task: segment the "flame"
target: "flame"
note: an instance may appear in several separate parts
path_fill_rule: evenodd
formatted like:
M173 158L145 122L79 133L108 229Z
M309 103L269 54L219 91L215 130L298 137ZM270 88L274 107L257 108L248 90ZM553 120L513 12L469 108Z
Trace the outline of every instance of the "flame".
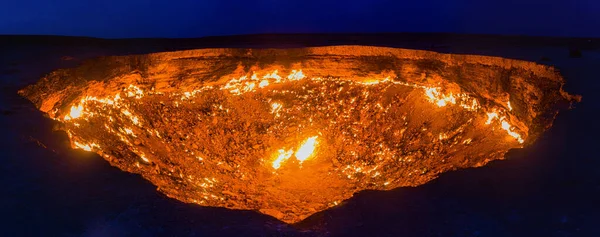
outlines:
M502 129L506 130L508 134L516 139L520 143L524 143L524 141L521 137L520 134L517 133L513 131L512 132L512 128L510 124L502 118L501 125Z
M77 148L82 149L86 151L91 151L93 147L94 148L100 148L100 146L94 143L88 144L83 144L76 141L73 142L76 147Z
M259 84L259 88L261 88L265 87L269 85L269 81L267 80L262 80Z
M263 75L263 79L274 79L278 82L282 79L278 74L278 70L274 70L272 73L268 74L267 73L264 77Z
M386 77L386 78L382 80L376 79L371 79L360 82L361 84L366 85L377 85L377 84L390 82L390 78L388 77Z
M302 70L297 70L299 71L293 70L292 71L288 77L286 78L293 81L294 80L300 80L305 78L304 73L303 75Z
M272 166L275 169L279 169L282 163L289 159L293 154L300 163L301 163L308 159L313 153L318 143L317 140L318 136L314 136L307 139L300 146L295 152L292 150L279 149L278 152L277 158L273 161Z
M122 131L126 132L125 133L134 137L138 137L132 132L134 131L130 128L124 128Z
M509 123L505 121L501 121L501 127L506 130L509 130L511 127Z
M486 122L486 124L491 124L492 120L496 118L498 118L498 113L494 112L489 112L491 113L487 113L488 118Z
M83 114L83 107L81 104L77 106L72 106L69 114L65 116L64 120L76 119L82 116Z
M144 92L138 87L134 85L129 85L129 88L128 86L127 91L126 95L129 97L135 97L136 99L140 99L144 96Z
M425 88L425 93L428 98L428 102L429 101L435 104L439 107L443 107L449 104L457 104L457 99L453 93L449 93L448 95L441 94L438 90L440 88L429 87L431 88ZM466 95L465 98L463 99L467 99Z
M301 163L310 157L313 153L317 144L317 136L315 136L308 138L300 147L297 151L296 150L295 156L300 162Z
M502 116L500 117L498 113L499 112L493 111L495 112L491 112L487 113L488 118L486 122L488 125L492 123L492 121L496 119L500 121L501 127L504 130L511 136L516 139L519 143L524 143L524 139L521 136L521 135L516 132L514 132L512 127L508 121L506 121L506 117Z
M147 163L150 163L150 161L144 154L140 154L139 157L144 161Z
M74 141L75 146L79 148L87 151L91 151L91 149L90 145L83 144L75 141L75 143Z
M232 94L239 95L244 93L256 91L256 88L264 88L274 83L282 83L282 77L278 75L278 70L274 70L273 72L265 74L262 78L259 78L258 74L254 73L249 77L245 75L238 78L234 78L229 80L225 85L220 88L223 90L229 90ZM289 81L295 81L305 79L306 77L301 70L292 70L286 78ZM190 98L185 94L185 98Z
M281 163L285 161L290 158L294 151L290 150L285 151L284 149L281 149L277 151L279 154L276 160L272 163L272 167L275 169L279 169L281 165Z
M331 158L336 156L343 157L330 168L342 172L341 178L356 181L366 180L376 187L396 187L398 182L386 176L388 161L413 162L416 157L409 154L402 154L401 145L389 146L386 139L371 141L361 139L362 131L372 122L386 125L402 121L405 126L387 130L399 139L411 139L413 128L416 135L426 135L426 142L437 143L441 146L477 146L478 136L471 129L484 129L483 120L494 133L488 134L508 145L516 145L512 138L522 144L527 130L522 123L513 123L519 118L513 116L510 102L487 100L481 98L482 103L465 91L455 86L445 87L415 84L388 78L360 80L329 78L308 77L300 70L294 70L281 77L277 70L267 73L254 73L183 91L156 92L132 85L104 98L86 96L58 113L58 121L64 115L65 127L74 132L71 138L73 148L97 152L107 158L126 154L116 149L121 149L138 156L133 161L137 167L144 169L144 164L160 163L167 151L194 160L193 170L207 167L235 172L235 176L221 171L220 175L246 180L254 174L240 169L245 163L229 162L219 152L235 149L242 151L234 155L255 162L268 148L270 153L262 161L261 168L273 174L278 181L317 171L317 167L303 162L317 158L325 164ZM408 125L407 114L399 114L390 121L387 116L388 110L394 112L395 106L387 101L388 97L377 94L388 87L403 90L398 99L406 95L411 99L416 99L431 109L444 112L437 115L461 115L450 123L465 123L459 128L433 127L428 126L414 127ZM212 181L195 182L201 177L188 178L186 174L182 180L197 184L206 202L221 195L222 189L208 190L213 186ZM235 95L259 92L242 96L253 98L252 104L261 105L242 111L260 115L259 122L240 120L234 120L239 112L237 106L249 106L244 99ZM257 129L259 136L252 137L254 143L239 143L246 137L235 137L240 130L254 136L252 129ZM226 142L213 143L220 150L212 150L211 139L225 133L234 138ZM342 154L328 148L330 142L349 147ZM220 128L223 116L229 116L232 128ZM443 156L438 149L427 149L425 155L435 157ZM269 148L277 140L293 139L292 143ZM195 108L194 103L210 106L206 111L191 110ZM181 177L181 172L164 170L166 174ZM293 90L277 83L293 82ZM108 150L102 152L97 144L84 142L95 141ZM164 147L153 147L156 138ZM281 169L287 163L294 168L289 170ZM311 132L298 138L296 132ZM218 100L212 100L213 92L218 92ZM142 96L162 94L166 95L148 98ZM205 132L215 128L222 133ZM179 129L197 125L198 129ZM157 148L165 149L165 153L155 152ZM97 138L91 138L92 132L98 132ZM298 165L302 172L285 176L297 171ZM236 126L237 121L243 121L243 126ZM321 141L319 136L328 138L326 142ZM162 119L156 125L152 119ZM409 175L421 170L411 170ZM293 157L298 161L287 162ZM347 129L338 133L338 128ZM159 113L144 116L155 111Z
M506 118L507 115L503 109L493 108L492 112L488 112L482 108L477 100L466 94L459 91L447 92L440 87L432 87L399 81L387 77L382 79L370 79L351 82L359 85L372 86L386 83L406 86L423 90L427 101L439 107L443 107L457 105L469 111L484 112L487 116L486 124L491 124L497 119L501 128L520 143L525 142L521 136ZM143 120L134 114L133 108L122 102L134 99L140 99L149 94L161 94L163 92L145 91L136 85L130 85L112 97L100 98L89 96L83 98L76 104L72 105L68 114L64 116L64 121L81 118L86 119L98 112L87 107L86 103L95 103L102 108L115 108L118 114L111 114L105 115L111 123L116 123L127 119L140 128L152 135L161 138L160 133L156 130L145 129L142 125ZM190 91L175 93L182 101L189 99L204 91L215 88L228 91L235 95L251 92L279 83L303 80L322 81L324 78L308 78L301 69L291 71L285 78L279 75L277 70L261 75L254 73L234 78L217 87L209 85ZM302 163L312 156L317 144L317 136L309 138L302 143L296 151L282 149L278 151L277 158L272 165L276 170L288 159L293 155ZM108 131L115 134L123 141L129 144L128 135L133 137L144 136L143 134L134 134L133 128L119 128L119 133L106 125ZM271 113L277 118L283 106L280 102L274 102L270 104ZM76 147L86 150L91 150L99 145L91 144L74 143ZM439 140L444 140L448 138L448 134L439 134ZM507 104L508 112L513 109L509 100ZM81 127L80 123L72 122L75 127ZM384 109L380 104L376 104L377 108ZM354 103L356 98L353 98L350 103ZM120 97L122 92L126 98ZM221 110L229 111L220 106ZM340 87L339 92L345 87ZM368 96L367 90L364 95ZM178 106L177 100L174 104ZM313 121L309 118L310 124ZM339 80L334 78L330 80Z

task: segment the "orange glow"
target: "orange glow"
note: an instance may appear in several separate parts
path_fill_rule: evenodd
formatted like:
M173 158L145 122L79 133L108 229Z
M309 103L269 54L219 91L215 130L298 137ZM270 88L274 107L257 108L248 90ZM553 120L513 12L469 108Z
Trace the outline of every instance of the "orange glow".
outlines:
M375 86L384 83L389 83L423 89L427 100L439 107L444 107L454 105L458 105L468 111L479 111L481 108L477 100L464 93L442 93L442 88L438 87L432 87L395 81L388 77L381 79L372 79L356 82L366 86ZM319 81L323 79L319 78L307 78L301 70L291 70L285 79L278 75L278 69L260 76L255 73L249 76L244 76L232 79L220 87L221 90L227 90L236 95L256 91L254 90L265 88L273 84L288 81L308 80ZM142 128L142 120L128 109L128 107L121 104L122 99L119 92L112 97L100 98L88 96L81 99L79 104L71 106L69 113L64 116L64 121L92 116L94 116L93 112L84 110L85 103L94 102L120 109L121 113L135 125ZM486 112L487 116L486 124L490 124L495 120L499 120L501 128L521 143L524 143L523 139L497 110L493 108L492 112ZM153 92L146 92L136 85L130 85L122 91L128 98L141 99L147 94ZM213 86L206 86L206 87L190 91L181 92L181 99L191 99L199 93L213 88ZM271 104L271 113L280 118L280 111L283 107L281 103L275 102ZM296 155L299 161L303 161L309 157L311 153L302 153L306 151L304 149ZM136 135L131 128L119 129L124 133L131 136L136 137ZM308 147L315 147L309 142L314 142L314 139L308 139ZM159 132L155 131L152 134L160 138ZM507 106L510 112L512 108L509 100ZM113 116L108 116L110 121L114 122ZM127 141L127 139L118 135L122 140ZM378 108L382 109L381 104ZM282 159L278 164L284 161ZM174 105L178 105L176 101ZM342 88L341 86L338 93Z
M448 171L481 166L504 157L509 150L530 144L550 126L555 112L565 104L561 78L552 68L491 57L442 55L433 52L346 46L328 48L288 49L210 49L159 53L150 55L109 57L93 61L78 70L66 69L45 76L35 85L19 90L19 94L28 98L53 120L55 127L65 132L75 156L86 156L84 151L94 152L111 165L140 176L155 185L157 191L182 202L205 206L257 211L288 223L295 223L334 205L344 205L344 201L363 190L392 190L400 187L421 185ZM512 78L502 77L507 72Z

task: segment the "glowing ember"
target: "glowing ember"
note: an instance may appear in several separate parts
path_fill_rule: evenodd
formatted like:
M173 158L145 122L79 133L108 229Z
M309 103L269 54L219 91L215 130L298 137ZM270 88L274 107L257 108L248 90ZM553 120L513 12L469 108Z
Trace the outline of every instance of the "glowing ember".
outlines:
M559 90L561 81L552 70L519 61L469 56L448 57L430 52L368 47L328 47L297 50L202 50L137 56L130 61L144 62L142 66L130 65L122 58L107 58L96 62L103 73L94 72L96 65L54 74L22 92L52 118L60 122L72 141L73 148L96 152L119 168L142 175L170 197L199 205L256 210L287 222L297 222L314 213L339 204L358 191L368 189L382 190L422 184L449 170L479 166L495 159L501 159L507 150L531 143L549 125L559 103L574 100ZM520 88L533 91L508 91L503 88ZM501 76L511 69L512 78ZM513 70L509 67L518 67L524 70ZM509 102L496 98L511 98Z
M274 113L278 111L282 108L282 105L278 103L274 103L270 106L272 107L271 113Z

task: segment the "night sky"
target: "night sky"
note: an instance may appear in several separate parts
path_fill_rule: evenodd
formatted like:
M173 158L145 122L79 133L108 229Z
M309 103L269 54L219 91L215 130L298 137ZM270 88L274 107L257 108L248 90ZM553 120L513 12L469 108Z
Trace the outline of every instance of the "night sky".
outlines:
M111 38L160 37L197 37L213 35L225 35L267 33L382 32L442 32L586 37L600 37L600 0L511 0L507 1L493 0L423 0L407 1L385 0L353 0L339 1L317 0L292 1L278 0L233 0L178 0L162 1L136 0L127 1L121 0L7 0L0 2L0 34L37 34L83 36Z

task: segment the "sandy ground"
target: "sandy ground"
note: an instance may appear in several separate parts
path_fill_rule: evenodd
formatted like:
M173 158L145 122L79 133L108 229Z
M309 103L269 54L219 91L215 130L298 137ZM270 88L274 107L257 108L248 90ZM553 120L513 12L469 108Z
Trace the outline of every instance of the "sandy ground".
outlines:
M300 36L259 36L178 40L122 40L110 41L82 38L29 37L0 37L0 156L3 162L0 166L0 183L2 187L0 198L0 236L204 236L512 236L600 236L600 165L598 116L600 111L599 98L600 40L440 35L304 35ZM119 55L207 47L296 47L340 44L362 44L423 49L444 52L488 55L527 60L556 66L567 80L565 91L583 96L583 101L573 110L561 113L552 128L532 146L509 152L506 160L493 162L484 167L447 173L427 184L414 188L401 188L390 191L364 191L337 207L319 213L291 227L273 218L253 212L204 207L178 202L155 191L155 187L137 175L122 172L94 154L69 149L66 134L53 131L53 121L45 118L27 101L17 95L16 91L54 69L75 66L85 59L105 55ZM582 58L569 58L570 48L582 49Z

